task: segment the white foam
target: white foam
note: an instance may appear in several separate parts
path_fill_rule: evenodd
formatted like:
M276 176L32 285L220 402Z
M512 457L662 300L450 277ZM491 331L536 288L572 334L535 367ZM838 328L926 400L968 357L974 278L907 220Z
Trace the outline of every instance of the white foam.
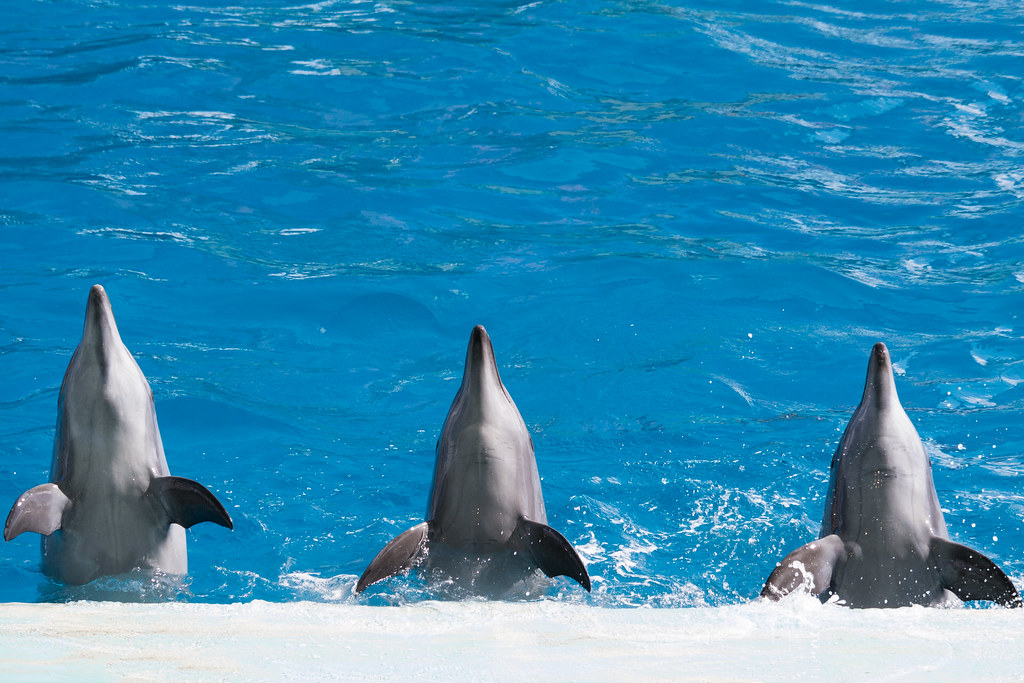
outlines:
M245 603L226 605L89 603L0 605L0 655L5 677L13 680L42 677L174 679L339 679L519 680L531 675L545 680L704 679L759 680L859 679L928 676L1009 679L1024 672L1023 610L947 610L915 608L892 610L851 610L798 597L774 604L760 602L720 608L672 609L605 609L547 601L535 603L432 602L400 607L376 607L314 603Z

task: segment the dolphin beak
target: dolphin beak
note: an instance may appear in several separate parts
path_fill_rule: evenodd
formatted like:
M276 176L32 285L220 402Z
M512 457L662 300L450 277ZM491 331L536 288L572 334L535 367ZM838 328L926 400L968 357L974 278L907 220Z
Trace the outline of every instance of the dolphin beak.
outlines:
M895 385L890 353L885 343L879 342L873 346L868 366L868 370L862 402L872 400L876 402L881 406L893 401L898 405L899 401Z
M890 362L890 356L886 345L882 342L877 342L873 347L871 357L873 362L880 365Z
M472 331L468 347L464 372L463 386L480 387L491 384L493 380L497 380L499 387L501 382L491 340L483 325L476 325Z
M467 370L471 367L482 367L490 361L494 361L493 347L489 336L485 328L481 325L476 325L472 331L467 354Z
M93 311L99 310L103 308L110 308L109 299L102 285L96 284L91 287L88 302L88 310Z
M104 347L113 343L120 343L120 337L109 299L102 285L96 284L90 290L87 306L85 324L82 340L86 343L100 344Z

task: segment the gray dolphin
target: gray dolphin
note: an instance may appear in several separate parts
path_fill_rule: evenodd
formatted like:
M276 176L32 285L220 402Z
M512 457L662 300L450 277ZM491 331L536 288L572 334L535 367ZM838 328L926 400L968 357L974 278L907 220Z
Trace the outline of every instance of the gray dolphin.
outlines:
M831 482L819 539L794 550L779 563L767 580L761 595L775 601L795 590L808 591L825 601L833 595L850 607L934 606L956 604L953 594L961 600L991 600L1008 607L1021 607L1021 597L1012 582L990 559L975 550L950 541L933 482L930 461L917 432L898 400L889 352L884 344L876 343L871 353L863 397L844 433L831 464Z
M122 342L104 288L94 284L89 295L82 339L69 364L60 391L50 482L26 491L14 504L5 524L4 537L8 542L26 530L43 534L42 569L49 577L67 584L83 584L101 576L125 573L134 569L159 570L169 574L187 573L185 528L207 520L232 528L231 519L216 497L202 485L187 479L170 476L159 433L151 389L139 366Z
M559 533L548 526L531 436L520 414L501 381L489 336L481 325L471 332L462 384L452 404L437 445L434 475L427 510L427 521L408 529L385 546L366 569L356 585L357 593L376 582L409 569L425 559L455 577L469 565L490 560L507 579L521 579L538 568L549 577L567 575L589 591L592 586L586 568L571 544Z

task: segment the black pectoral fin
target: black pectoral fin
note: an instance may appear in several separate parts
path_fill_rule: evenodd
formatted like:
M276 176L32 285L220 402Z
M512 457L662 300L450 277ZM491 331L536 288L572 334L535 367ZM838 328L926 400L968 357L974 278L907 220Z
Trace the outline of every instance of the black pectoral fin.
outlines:
M770 574L761 592L761 596L776 601L792 592L801 589L817 597L830 588L834 568L845 554L845 547L841 539L833 534L804 545L788 554Z
M428 523L424 522L409 529L393 539L378 553L359 579L356 586L356 592L360 593L374 583L412 568L420 558L425 550L428 531Z
M207 488L195 481L181 477L167 476L155 478L151 481L148 492L163 508L167 513L169 522L188 528L200 522L213 522L232 530L233 522L221 503Z
M590 577L582 560L573 547L560 533L549 526L521 518L515 530L513 540L518 551L526 553L531 556L538 566L548 577L567 576L575 580L589 592L591 588Z
M22 494L12 507L6 522L4 533L5 540L9 541L26 531L49 535L60 528L64 511L71 502L56 484L47 483L33 488Z
M931 540L932 558L940 572L944 586L963 601L978 600L993 601L1003 606L1016 608L1024 606L1019 592L1002 570L988 557L966 546L944 539L936 537Z

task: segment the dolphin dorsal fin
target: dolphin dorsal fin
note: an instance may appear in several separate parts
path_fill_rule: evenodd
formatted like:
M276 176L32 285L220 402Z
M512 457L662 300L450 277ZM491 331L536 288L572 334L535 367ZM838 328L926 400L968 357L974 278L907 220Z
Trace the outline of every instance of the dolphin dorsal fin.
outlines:
M165 476L152 479L147 494L160 504L166 512L169 523L175 523L186 528L202 522L213 522L230 529L234 528L232 520L220 502L207 488L195 481L183 477Z
M63 513L70 503L70 499L60 489L57 484L47 483L35 487L22 494L12 507L6 522L4 533L4 539L8 542L27 530L44 535L49 535L61 527Z
M533 558L537 565L548 577L567 576L575 580L589 592L591 588L590 577L583 562L571 544L557 531L549 526L521 518L512 536L512 541L517 550L524 552Z
M409 529L393 539L378 553L359 579L356 586L356 593L360 593L374 583L412 568L421 558L425 550L429 527L426 521Z
M940 572L944 586L962 600L990 600L1007 607L1018 608L1024 606L1021 596L1011 581L999 567L985 555L966 546L938 537L933 537L930 546L932 559Z

